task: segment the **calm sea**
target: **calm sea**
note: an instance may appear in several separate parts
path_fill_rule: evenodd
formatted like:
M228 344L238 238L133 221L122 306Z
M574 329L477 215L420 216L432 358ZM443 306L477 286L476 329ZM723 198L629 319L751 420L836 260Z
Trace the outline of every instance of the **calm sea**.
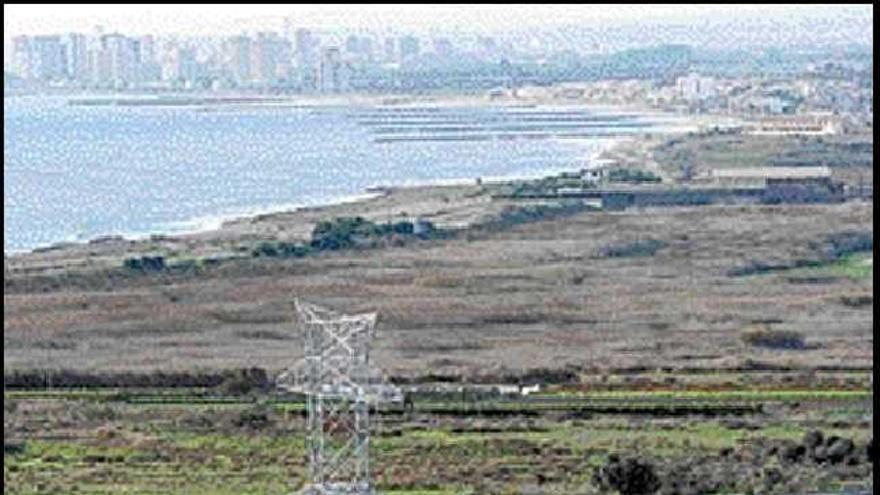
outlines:
M257 108L239 107L73 106L63 97L4 97L4 252L17 252L61 241L81 241L107 234L137 235L191 231L216 225L220 219L305 205L323 204L362 194L368 186L423 183L480 177L528 176L583 167L588 157L608 145L611 135L643 132L650 119L643 116L597 114L591 111L547 108L479 108L456 109L422 108L401 111L378 108Z

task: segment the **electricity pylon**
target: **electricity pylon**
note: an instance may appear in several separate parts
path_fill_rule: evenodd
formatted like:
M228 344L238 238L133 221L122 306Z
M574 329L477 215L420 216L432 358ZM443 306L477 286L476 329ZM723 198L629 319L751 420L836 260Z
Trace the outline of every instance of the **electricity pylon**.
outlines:
M371 367L369 360L370 343L375 334L376 313L344 315L325 308L296 300L296 306L300 327L303 332L305 355L301 363L278 376L278 385L288 391L305 394L307 407L307 424L306 447L309 458L311 483L302 490L300 494L341 495L373 495L369 467L369 405L381 401L400 401L402 396L399 390L381 383L381 374Z

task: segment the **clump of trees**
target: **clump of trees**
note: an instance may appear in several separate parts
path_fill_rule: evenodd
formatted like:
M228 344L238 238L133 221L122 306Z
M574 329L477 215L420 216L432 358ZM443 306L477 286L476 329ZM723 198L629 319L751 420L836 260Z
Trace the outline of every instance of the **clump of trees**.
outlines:
M308 245L284 242L274 242L264 241L257 245L252 251L252 256L257 257L302 257L307 255L313 251Z
M417 224L407 221L377 224L361 217L338 217L333 220L321 221L313 228L310 243L262 242L252 250L253 257L303 257L316 252L341 250L362 247L375 247L388 240L395 240L402 243L411 238L427 239L441 237L443 232L427 221L421 221Z
M123 263L124 267L130 270L139 271L162 271L166 267L164 258L161 256L142 256L140 257L136 257L126 258Z

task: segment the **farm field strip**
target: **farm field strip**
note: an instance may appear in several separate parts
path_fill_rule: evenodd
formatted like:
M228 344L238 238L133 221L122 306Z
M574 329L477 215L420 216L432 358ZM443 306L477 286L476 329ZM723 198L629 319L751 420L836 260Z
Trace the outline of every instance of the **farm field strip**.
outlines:
M716 401L723 400L778 401L816 398L824 400L867 400L873 396L873 389L859 390L813 389L791 390L723 390L719 391L703 390L654 390L648 391L632 390L585 392L571 392L565 391L535 394L521 398L483 398L475 400L469 391L463 400L456 398L447 399L419 398L419 402L433 404L459 404L463 402L520 403L579 403L591 401L659 401L664 402L706 400ZM131 391L123 389L55 389L51 390L4 390L4 399L92 399L96 400L140 402L144 403L170 401L202 403L207 402L225 403L232 402L248 403L253 401L248 396L228 395L217 395L206 389ZM302 398L276 397L268 400L274 403L303 403Z

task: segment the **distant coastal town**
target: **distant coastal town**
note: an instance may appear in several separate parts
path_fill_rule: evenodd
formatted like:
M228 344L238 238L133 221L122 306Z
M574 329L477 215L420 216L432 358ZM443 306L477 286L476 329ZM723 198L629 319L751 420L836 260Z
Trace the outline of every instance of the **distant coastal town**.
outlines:
M420 35L404 33L326 31L297 26L294 18L284 18L280 28L241 33L233 36L198 37L119 33L97 25L92 32L22 35L10 39L10 57L4 68L4 94L31 94L37 92L84 92L206 94L227 97L361 95L470 95L486 99L519 101L548 100L578 104L632 105L677 113L769 116L823 113L832 116L852 127L871 127L873 112L873 62L871 46L785 47L766 46L725 50L673 42L648 45L605 45L594 42L597 34L589 31L568 35L554 44L536 44L527 37L480 35Z

